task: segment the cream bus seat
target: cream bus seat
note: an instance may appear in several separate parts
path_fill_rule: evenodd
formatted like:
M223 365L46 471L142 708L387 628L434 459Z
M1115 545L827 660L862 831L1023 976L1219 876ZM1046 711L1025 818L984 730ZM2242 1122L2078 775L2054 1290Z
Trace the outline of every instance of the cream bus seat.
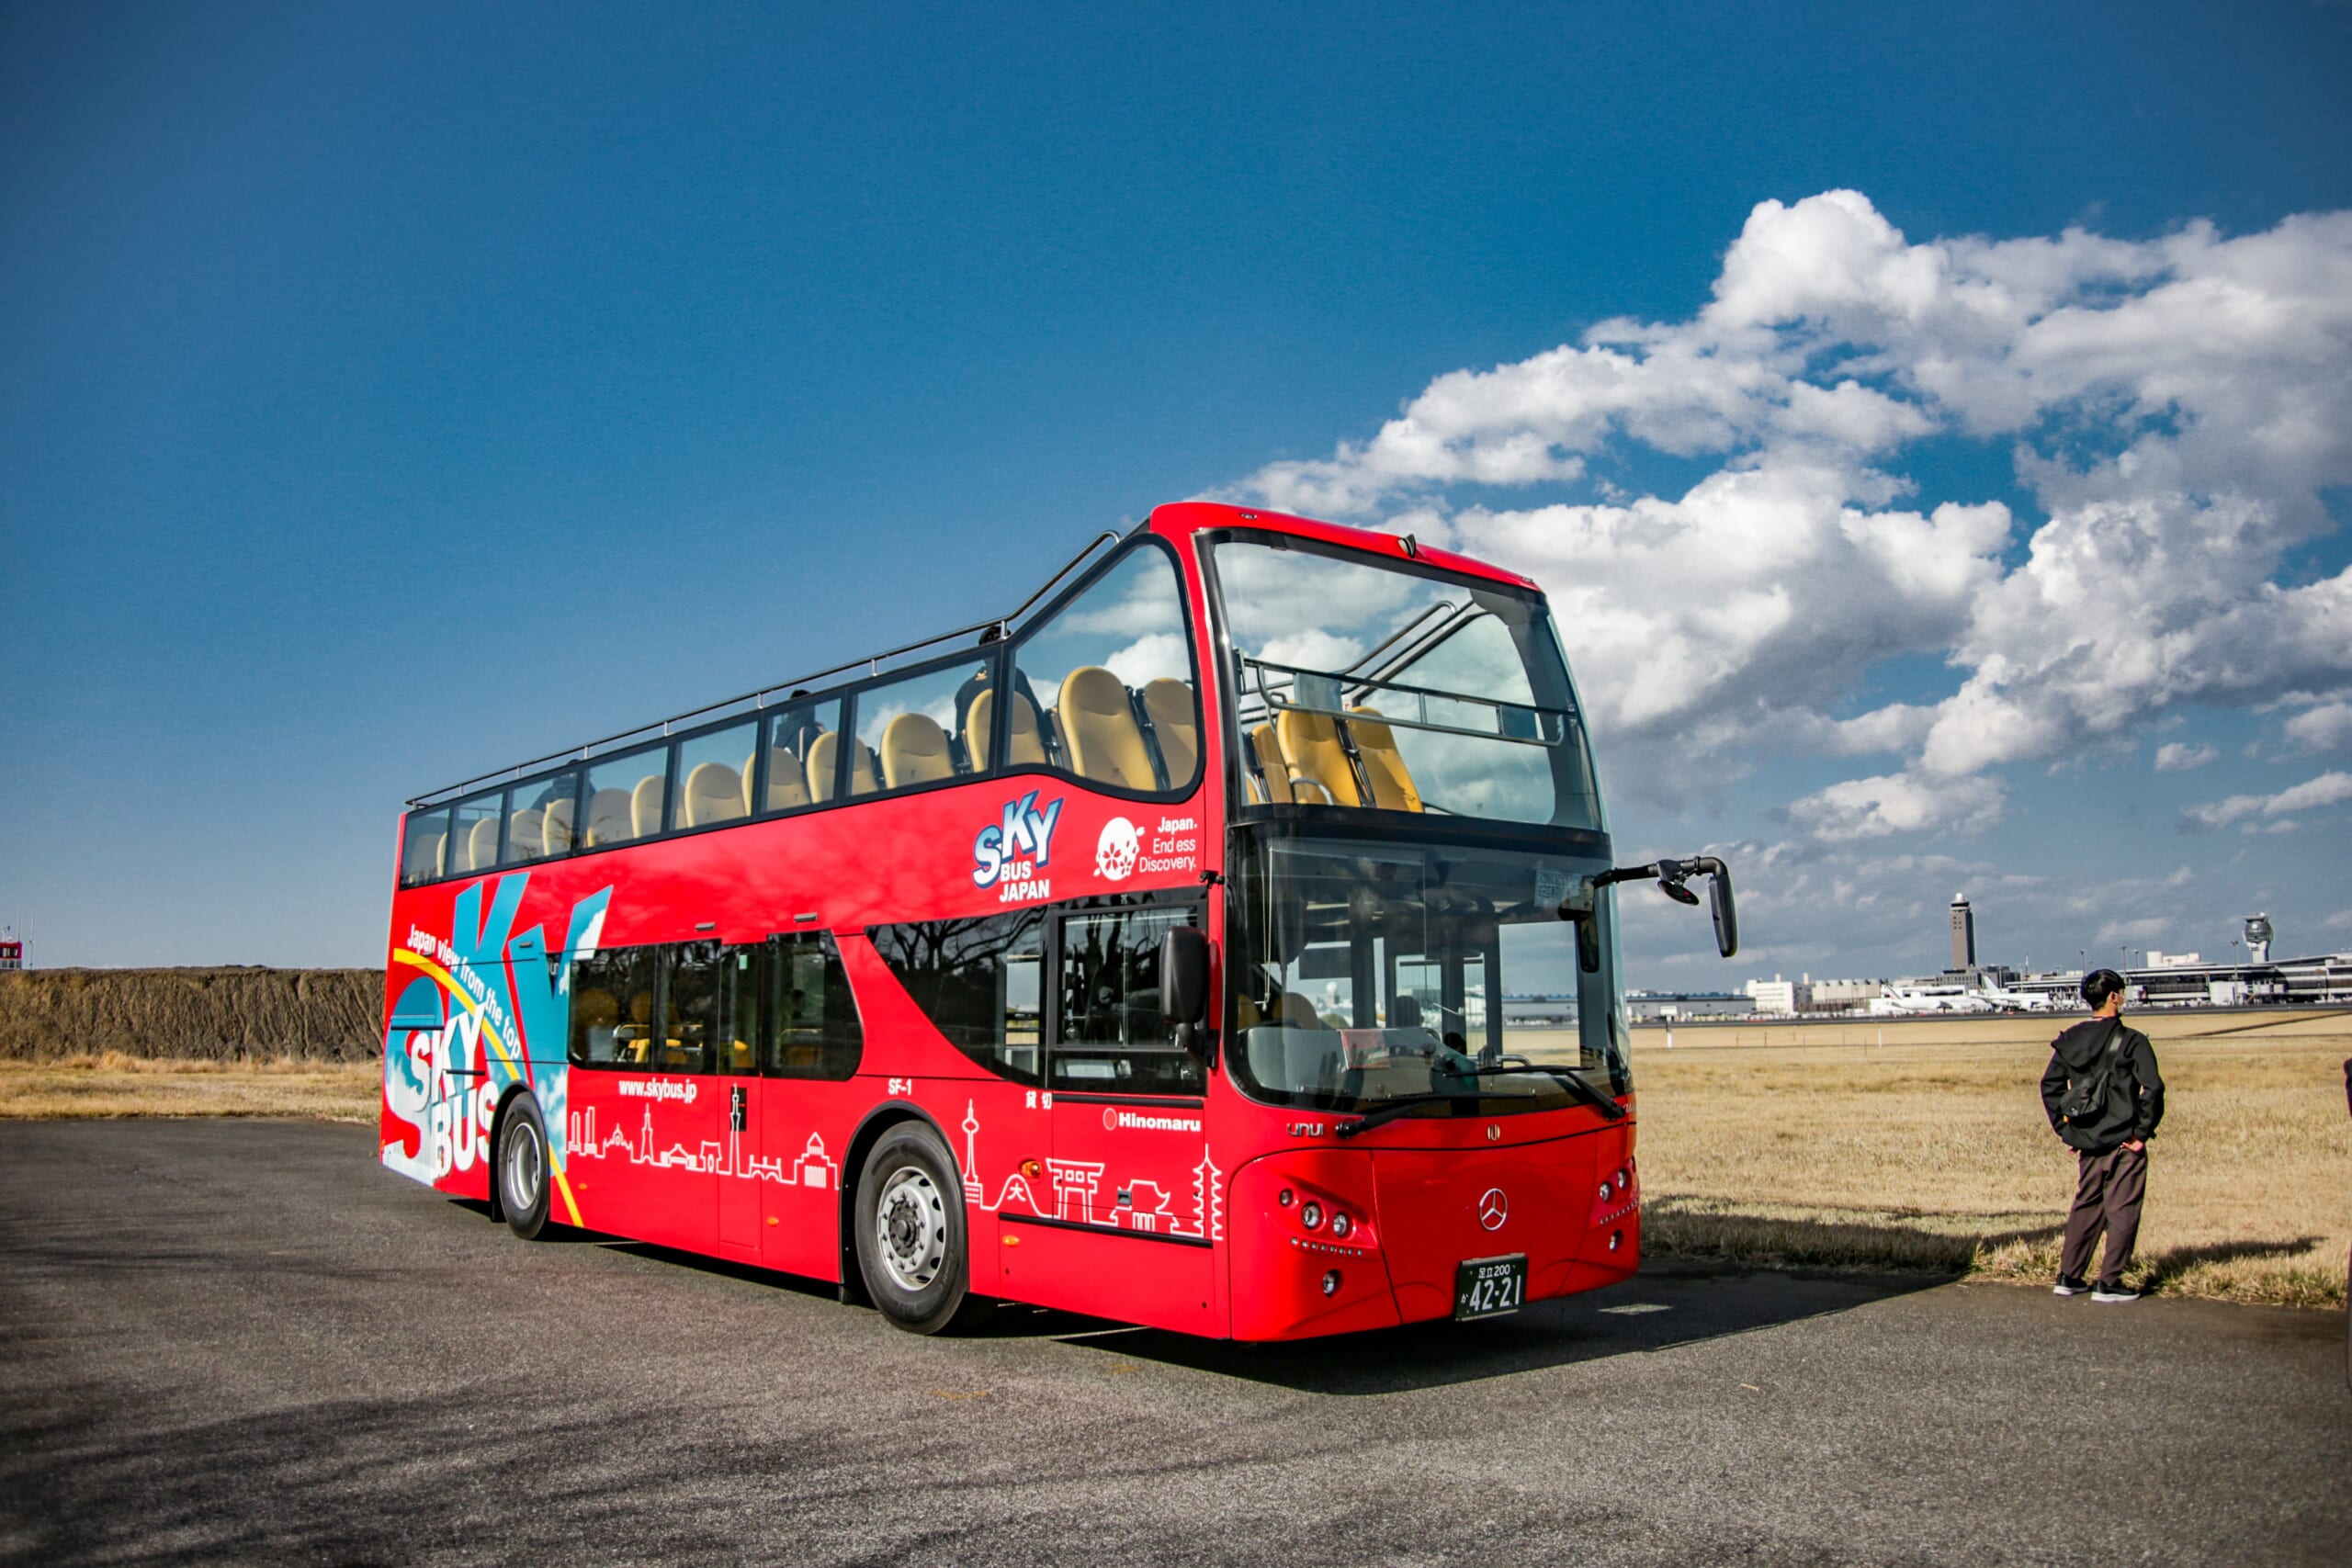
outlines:
M1301 804L1316 804L1311 797L1298 793L1302 787L1319 793L1331 803L1351 807L1362 806L1362 798L1334 720L1329 716L1287 707L1280 713L1276 727L1280 748L1290 761L1294 797Z
M514 812L510 821L508 832L508 852L513 859L518 861L540 858L545 852L543 839L544 811L535 807Z
M1295 991L1284 991L1281 998L1279 1021L1283 1027L1306 1030L1329 1030L1329 1026L1311 1000L1303 994Z
M1146 683L1141 694L1141 704L1152 725L1161 758L1169 776L1165 782L1169 787L1181 787L1193 777L1199 758L1199 732L1198 707L1191 683L1164 676Z
M1035 705L1026 695L1014 693L1010 746L1010 765L1046 765L1049 761ZM977 759L988 756L993 714L993 689L984 689L974 697L964 721L964 738L967 754Z
M1115 674L1102 667L1086 667L1071 671L1061 684L1057 706L1073 771L1082 778L1137 791L1152 791L1159 786L1126 689Z
M1282 753L1272 724L1261 724L1250 731L1246 742L1261 775L1265 797L1272 803L1291 805L1295 799L1290 782L1288 764ZM1252 774L1248 781L1254 790L1261 785L1261 776Z
M799 759L788 749L774 747L769 750L765 810L774 811L800 807L809 804L810 796ZM748 758L743 783L748 795L752 779Z
M745 814L742 775L724 762L704 761L689 771L681 805L681 826L698 827L741 818Z
M666 788L665 774L656 773L641 778L632 791L630 800L630 816L634 837L642 838L662 831Z
M575 803L571 798L552 801L546 809L542 830L546 854L551 856L568 853L572 847Z
M812 797L820 804L833 800L840 731L827 731L818 736L810 744L807 762L808 777ZM876 787L874 753L862 740L852 740L850 793L853 796L873 792Z
M430 868L421 873L412 871L408 874L412 876L422 875L437 877L446 874L447 834L442 833L418 833L404 853L404 861L410 866L422 866Z
M487 871L496 863L500 819L493 816L484 818L474 823L469 834L464 871Z
M947 734L938 723L924 714L910 712L894 716L886 726L881 739L881 763L887 787L896 789L953 777L956 770Z
M631 819L631 799L628 793L616 788L595 790L589 799L584 843L590 848L625 841L635 836Z
M1366 705L1351 708L1348 728L1365 775L1371 784L1374 806L1382 809L1420 812L1424 807L1396 744L1391 727L1381 721L1378 711Z

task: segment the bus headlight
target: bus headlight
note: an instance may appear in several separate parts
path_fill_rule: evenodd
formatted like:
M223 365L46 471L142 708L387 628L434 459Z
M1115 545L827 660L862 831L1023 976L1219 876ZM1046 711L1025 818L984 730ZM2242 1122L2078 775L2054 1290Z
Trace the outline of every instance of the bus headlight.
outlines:
M1352 1224L1348 1215L1343 1213L1334 1213L1330 1221L1331 1233L1335 1239L1343 1239L1351 1233Z
M1300 1213L1301 1223L1310 1230L1318 1229L1323 1222L1323 1212L1318 1202L1309 1200L1302 1207Z

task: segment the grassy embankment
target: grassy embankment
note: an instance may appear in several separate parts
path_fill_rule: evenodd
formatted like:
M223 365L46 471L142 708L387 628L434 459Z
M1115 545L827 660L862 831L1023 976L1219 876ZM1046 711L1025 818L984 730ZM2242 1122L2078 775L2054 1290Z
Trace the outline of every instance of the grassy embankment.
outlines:
M380 1047L376 1038L384 980L372 971L290 971L240 967L158 970L38 970L0 976L0 1118L150 1115L294 1115L373 1122Z
M2049 1133L2036 1091L2050 1037L2066 1020L2027 1018L1698 1029L1637 1031L1645 1246L1650 1256L1782 1266L1903 1269L2043 1284L2055 1273L2059 1226L2073 1188L2074 1158ZM2153 1148L2149 1199L2133 1279L2169 1293L2313 1307L2342 1305L2352 1225L2352 1117L2346 1114L2342 1062L2352 1054L2352 1013L2134 1014L2156 1043L2169 1088L2169 1115ZM377 1101L379 976L232 970L0 976L0 1118L152 1115L293 1115L373 1122ZM1544 1056L1551 1043L1538 1032L1521 1043Z

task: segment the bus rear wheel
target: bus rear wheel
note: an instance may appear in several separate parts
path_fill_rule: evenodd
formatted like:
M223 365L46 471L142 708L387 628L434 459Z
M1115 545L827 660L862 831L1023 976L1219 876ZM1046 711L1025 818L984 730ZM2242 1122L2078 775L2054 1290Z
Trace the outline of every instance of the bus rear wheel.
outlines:
M952 1326L975 1303L968 1291L967 1231L962 1189L951 1156L935 1133L920 1122L907 1122L887 1130L869 1153L861 1173L854 1206L854 1237L860 1271L872 1301L895 1326L916 1334L935 1335Z
M501 1205L510 1228L523 1239L536 1239L548 1227L549 1209L549 1156L543 1118L534 1097L526 1092L514 1100L502 1122L495 1167Z

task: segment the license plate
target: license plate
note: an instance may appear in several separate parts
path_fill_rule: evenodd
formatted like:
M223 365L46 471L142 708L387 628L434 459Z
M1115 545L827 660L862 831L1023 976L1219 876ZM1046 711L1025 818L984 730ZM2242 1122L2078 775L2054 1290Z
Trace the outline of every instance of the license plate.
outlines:
M1457 1268L1454 1318L1464 1320L1514 1313L1523 1305L1526 1292L1527 1258L1523 1254L1498 1258L1463 1261Z

